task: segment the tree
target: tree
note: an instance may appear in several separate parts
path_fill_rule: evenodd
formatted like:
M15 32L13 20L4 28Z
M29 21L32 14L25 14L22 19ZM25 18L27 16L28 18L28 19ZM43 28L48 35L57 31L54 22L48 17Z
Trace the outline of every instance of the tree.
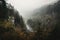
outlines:
M6 1L4 0L0 0L0 19L1 21L8 18L8 12L7 14L8 10L6 5Z

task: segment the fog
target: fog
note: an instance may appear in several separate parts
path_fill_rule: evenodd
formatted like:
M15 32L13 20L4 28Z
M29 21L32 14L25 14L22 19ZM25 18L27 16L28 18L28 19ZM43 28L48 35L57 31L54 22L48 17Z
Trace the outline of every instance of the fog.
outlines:
M16 10L17 9L19 12L19 14L23 16L23 18L27 19L32 13L31 12L36 9L39 8L44 5L50 4L56 2L56 0L8 0L7 2L12 4Z
M20 15L22 15L23 18L26 25L27 30L31 31L32 32L33 32L32 28L26 23L26 20L29 19L30 15L34 14L32 13L34 9L35 10L43 6L43 5L47 5L57 2L57 0L8 0L7 2L12 4L14 7L14 8L18 10Z

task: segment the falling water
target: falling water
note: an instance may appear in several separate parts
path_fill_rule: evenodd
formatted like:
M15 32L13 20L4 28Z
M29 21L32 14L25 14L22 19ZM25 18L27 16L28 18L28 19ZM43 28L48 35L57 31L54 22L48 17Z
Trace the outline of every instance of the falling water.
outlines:
M26 27L29 32L34 32L32 28L30 26L26 24Z

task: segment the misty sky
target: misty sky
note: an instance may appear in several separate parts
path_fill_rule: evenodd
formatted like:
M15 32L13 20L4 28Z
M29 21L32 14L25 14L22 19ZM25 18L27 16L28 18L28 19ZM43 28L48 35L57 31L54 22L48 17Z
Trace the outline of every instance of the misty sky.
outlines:
M20 15L22 15L23 18L26 25L26 28L30 31L32 32L34 30L28 25L26 24L28 23L26 23L29 17L29 15L33 14L31 12L36 9L41 7L41 6L45 5L56 2L56 0L8 0L8 3L11 3L14 7L14 8L18 10Z
M37 8L38 8L44 5L56 2L56 0L8 0L8 3L11 3L15 8L16 9L19 11L20 15L21 15L26 18L32 13L28 13L30 12Z

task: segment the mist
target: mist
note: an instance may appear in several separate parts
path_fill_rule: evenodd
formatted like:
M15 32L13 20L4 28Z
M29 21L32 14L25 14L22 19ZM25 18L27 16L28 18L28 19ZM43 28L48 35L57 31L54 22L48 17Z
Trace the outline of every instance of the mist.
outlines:
M43 6L44 5L48 5L56 2L58 0L8 0L7 2L12 4L14 7L14 8L18 10L20 15L22 15L24 19L25 20L29 19L29 17L34 13L32 13L34 10L39 8Z
M13 40L60 40L59 35L60 37L60 0L59 1L57 0L0 0L0 33L1 37L0 35L0 40L10 40L8 39Z

